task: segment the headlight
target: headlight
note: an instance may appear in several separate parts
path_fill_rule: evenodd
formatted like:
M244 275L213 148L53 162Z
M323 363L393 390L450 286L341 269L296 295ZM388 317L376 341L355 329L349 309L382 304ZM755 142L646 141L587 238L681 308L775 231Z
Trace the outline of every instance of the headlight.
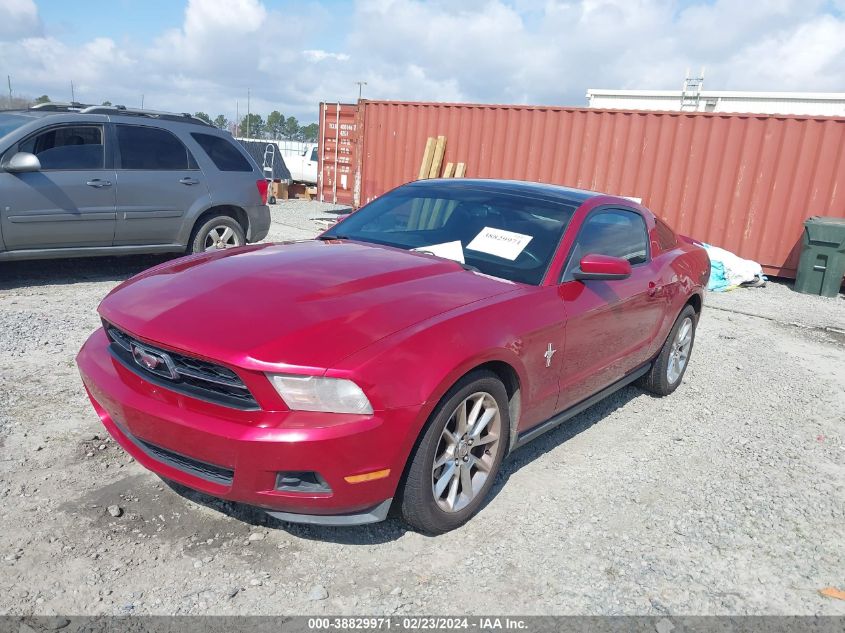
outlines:
M273 386L291 410L314 411L338 413L365 414L373 414L372 406L360 387L350 380L326 377L277 374L267 374Z

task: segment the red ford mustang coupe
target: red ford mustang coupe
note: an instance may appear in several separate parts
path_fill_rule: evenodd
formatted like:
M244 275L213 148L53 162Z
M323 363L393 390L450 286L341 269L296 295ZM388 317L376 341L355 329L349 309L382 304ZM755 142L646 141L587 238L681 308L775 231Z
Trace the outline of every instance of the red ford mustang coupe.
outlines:
M656 395L669 395L681 382L691 352L710 267L705 251L677 234L642 206L623 198L560 187L520 182L457 179L420 181L397 188L355 212L315 240L283 244L263 244L196 255L151 268L115 288L98 308L104 322L79 352L78 363L90 398L106 429L138 462L165 478L214 496L258 506L284 521L350 526L383 520L391 507L421 532L440 533L459 527L479 509L507 453L568 419L610 393L634 381Z

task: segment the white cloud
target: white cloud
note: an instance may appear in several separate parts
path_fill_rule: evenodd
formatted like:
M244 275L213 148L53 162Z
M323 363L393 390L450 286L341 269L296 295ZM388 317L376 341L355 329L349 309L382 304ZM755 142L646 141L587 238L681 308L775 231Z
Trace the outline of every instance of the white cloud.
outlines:
M329 59L339 61L347 61L351 58L348 54L342 53L335 53L329 52L319 49L309 49L302 52L303 57L308 61L315 62L323 61Z
M11 39L17 39L38 34L41 30L41 23L38 16L37 8L33 0L4 0L0 5L0 40Z
M351 15L338 17L329 1L290 5L283 11L270 8L261 0L189 0L180 26L163 29L152 42L125 41L111 32L74 48L57 37L43 34L42 19L49 25L49 13L40 16L31 0L4 0L0 6L0 59L7 61L19 92L65 97L71 78L79 86L79 97L92 101L107 99L136 106L143 93L147 107L234 114L236 100L245 112L247 88L251 90L251 110L265 113L275 109L308 121L316 119L318 101L355 100L358 80L366 81L365 98L583 105L586 88L679 88L687 68L707 67L705 86L714 89L841 91L845 85L845 0L770 0L766 1L704 0L692 3L675 0L398 0L358 0Z

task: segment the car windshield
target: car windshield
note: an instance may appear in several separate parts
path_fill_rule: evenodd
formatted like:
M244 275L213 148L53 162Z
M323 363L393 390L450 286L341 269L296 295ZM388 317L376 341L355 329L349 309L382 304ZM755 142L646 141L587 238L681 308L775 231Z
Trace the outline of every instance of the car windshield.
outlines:
M365 206L325 233L321 238L349 239L420 251L461 262L469 269L506 280L536 285L541 283L565 228L579 203L573 201L540 199L496 189L476 188L469 185L433 185L408 185L388 193Z
M29 119L31 118L9 113L0 113L0 138L1 138L33 119Z

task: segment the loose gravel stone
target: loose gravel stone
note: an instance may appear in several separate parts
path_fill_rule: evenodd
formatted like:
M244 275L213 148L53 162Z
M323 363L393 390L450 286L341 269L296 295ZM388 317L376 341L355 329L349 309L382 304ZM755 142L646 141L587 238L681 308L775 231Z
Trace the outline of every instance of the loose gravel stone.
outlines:
M318 584L313 586L310 590L308 594L308 600L317 601L324 600L328 598L329 594L325 587Z

